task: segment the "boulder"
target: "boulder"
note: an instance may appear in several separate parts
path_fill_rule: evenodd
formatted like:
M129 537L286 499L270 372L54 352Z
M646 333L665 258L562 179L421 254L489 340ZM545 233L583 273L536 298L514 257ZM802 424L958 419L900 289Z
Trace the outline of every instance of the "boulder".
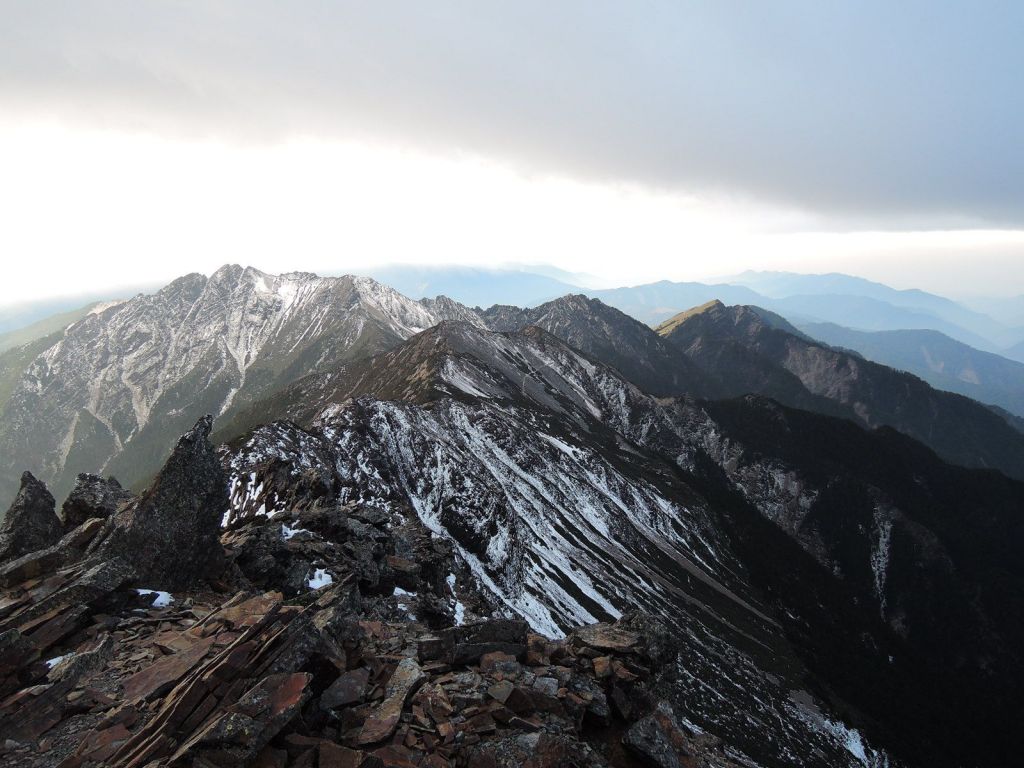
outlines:
M90 552L102 559L120 557L135 567L140 584L148 588L169 590L186 589L201 580L218 576L224 568L224 554L219 540L221 519L229 504L226 479L209 438L213 417L207 416L200 419L192 429L180 438L170 457L151 486L141 497L127 505L110 518L103 536Z
M526 652L526 644L529 625L524 621L516 619L495 619L470 623L442 630L438 633L448 651L450 664L468 664L478 662L486 653L501 652L515 658L522 658Z
M116 479L112 477L105 479L97 475L82 472L77 477L74 487L62 506L60 514L65 530L73 529L89 518L107 518L114 514L120 506L133 498L133 494L122 488Z
M7 512L0 527L0 563L19 558L31 552L46 548L58 542L64 532L55 511L55 501L44 484L27 471L22 474L20 490Z
M659 768L687 768L693 764L689 739L676 719L671 707L665 702L659 702L654 711L631 726L623 738L623 744L634 753L644 758L650 764Z

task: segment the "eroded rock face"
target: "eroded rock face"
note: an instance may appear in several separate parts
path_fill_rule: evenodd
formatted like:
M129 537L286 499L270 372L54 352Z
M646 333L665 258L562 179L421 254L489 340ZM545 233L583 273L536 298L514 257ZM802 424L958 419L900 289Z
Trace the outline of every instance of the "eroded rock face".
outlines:
M203 579L217 576L223 568L223 551L219 541L219 528L222 515L228 504L227 483L209 438L213 417L207 416L200 419L192 429L180 438L174 450L153 484L141 497L110 518L105 535L91 553L100 558L120 557L135 566L140 582L148 587L172 590L187 587Z
M120 506L132 499L132 494L121 487L117 480L112 477L105 479L97 475L86 473L82 473L77 476L76 484L62 506L61 518L66 530L74 528L90 518L108 518L114 514Z
M55 501L43 482L38 480L29 472L23 472L20 489L0 526L0 562L12 560L34 551L48 547L56 543L61 537L63 530L55 512Z

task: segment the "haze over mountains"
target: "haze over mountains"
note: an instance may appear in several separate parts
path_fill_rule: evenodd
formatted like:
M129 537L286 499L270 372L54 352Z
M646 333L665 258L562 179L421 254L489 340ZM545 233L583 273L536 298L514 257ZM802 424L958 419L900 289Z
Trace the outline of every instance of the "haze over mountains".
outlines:
M655 693L691 724L688 734L711 733L735 765L1003 765L1015 752L1016 697L1024 681L1024 570L1024 435L1013 415L871 360L926 341L923 365L1017 408L1019 365L930 331L900 330L897 343L868 344L881 334L806 323L800 328L764 305L779 301L745 286L666 284L596 293L623 304L650 299L647 318L711 290L761 303L709 300L674 314L656 327L580 290L530 306L471 307L445 296L415 300L368 277L276 274L228 264L209 277L188 274L156 292L45 323L0 355L0 482L17 524L43 480L56 496L112 498L108 550L126 537L149 548L146 517L188 501L175 489L196 487L220 525L236 577L295 595L353 573L366 600L414 600L413 614L447 626L465 621L466 604L480 618L521 617L535 631L558 639L582 624L627 622L637 608L667 629ZM832 277L794 283L826 303L838 285L864 291L858 302L912 302L907 311L984 325L975 315L938 298ZM377 510L341 527L390 546L362 545L341 555L321 517L358 509ZM395 527L418 526L449 553L442 572L420 550L393 541ZM136 491L157 483L141 501L83 472L111 474ZM201 478L170 482L177 471L190 478L182 451L202 458ZM788 276L757 277L764 291L785 292ZM380 585L391 567L406 570L402 590ZM515 279L515 289L528 292L551 283ZM7 568L22 576L37 567L18 560ZM465 278L478 291L481 275L459 273L450 286ZM211 429L220 454L203 448ZM818 342L815 331L849 343Z

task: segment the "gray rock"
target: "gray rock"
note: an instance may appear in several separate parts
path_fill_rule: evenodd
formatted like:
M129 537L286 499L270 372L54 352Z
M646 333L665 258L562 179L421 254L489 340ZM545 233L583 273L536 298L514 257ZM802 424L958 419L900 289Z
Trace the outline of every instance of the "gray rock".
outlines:
M48 547L58 542L63 534L63 530L55 512L55 501L44 484L27 471L22 474L20 490L0 526L0 562L12 560L34 551Z
M180 438L172 454L152 485L143 495L110 518L103 538L91 552L100 558L119 557L133 565L142 586L170 590L186 588L203 579L217 577L224 569L224 554L219 539L221 518L229 504L226 479L209 438L213 417L207 416L200 419L192 429Z
M89 518L107 518L114 514L120 506L133 498L133 494L122 488L116 479L112 477L105 479L97 475L81 472L77 477L75 486L61 507L61 518L66 531L76 527Z
M628 730L623 738L623 744L632 751L645 758L650 764L659 768L684 768L691 763L686 759L692 756L689 740L676 719L671 707L666 702L660 702L654 712L638 721Z

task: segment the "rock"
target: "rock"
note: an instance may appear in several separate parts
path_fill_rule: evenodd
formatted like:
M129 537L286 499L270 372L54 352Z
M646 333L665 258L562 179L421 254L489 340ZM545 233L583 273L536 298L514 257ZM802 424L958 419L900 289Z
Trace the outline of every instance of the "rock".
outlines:
M10 561L37 550L44 549L58 542L64 532L56 515L54 498L43 483L27 471L22 474L20 490L0 525L0 562Z
M113 654L115 647L113 640L108 634L92 649L76 654L53 670L49 685L37 687L38 694L27 688L11 699L21 697L20 703L9 700L4 704L15 704L0 713L0 733L8 734L19 740L31 740L39 737L62 719L68 706L67 697L74 687L79 686L105 667ZM21 696L27 692L33 692L26 696Z
M329 742L323 742L319 745L318 762L318 768L363 768L365 757L365 753Z
M110 518L103 538L90 553L102 559L118 556L134 565L142 587L168 590L185 589L202 579L216 577L223 569L224 554L219 540L221 518L229 503L226 479L209 438L213 417L200 418L193 429L180 438L172 454L152 485L143 495Z
M641 638L639 634L616 625L599 623L581 627L574 631L568 639L569 644L577 648L587 647L601 651L624 654L638 651L641 647Z
M488 695L497 701L503 704L508 700L515 687L507 680L502 680L491 686L488 690Z
M360 668L343 674L328 687L320 697L320 709L329 710L362 702L364 698L371 671L366 668Z
M399 663L387 684L385 691L386 698L370 715L364 723L358 737L358 744L367 745L382 741L390 737L396 729L405 703L408 698L427 677L414 659L406 658Z
M688 759L692 756L689 747L689 740L678 723L670 706L665 702L659 702L654 712L638 721L628 730L623 738L623 744L631 750L647 759L651 764L660 768L689 768L693 763Z
M34 551L7 563L0 568L0 587L6 588L29 579L38 578L79 559L89 544L103 527L103 521L97 518L89 520L68 532L58 543L40 550Z
M602 768L607 765L606 761L586 744L567 735L542 733L528 733L494 739L466 748L460 756L459 764L476 768L571 768Z
M554 696L557 694L559 687L558 681L554 678L550 677L538 677L533 684L533 689L548 696Z
M201 753L210 750L219 757L218 762L225 756L229 756L232 763L243 764L253 761L262 750L301 709L310 696L309 685L313 676L307 673L283 673L268 676L255 685L224 713L174 755L171 762L188 762L188 758L194 758L191 763L202 765Z
M438 632L450 650L449 662L453 664L464 664L475 663L485 654L500 651L516 658L522 657L526 651L526 642L529 626L525 621L513 619L497 619L470 623L461 626L444 629Z
M162 695L168 691L204 658L214 643L214 637L209 637L195 642L188 648L172 655L166 656L128 678L124 685L124 696L126 701L148 700Z
M74 487L62 506L60 518L66 531L76 527L90 518L107 518L114 514L120 506L133 498L133 494L122 488L116 479L111 477L106 480L96 474L82 473L77 476Z
M501 651L495 651L483 655L480 660L479 665L482 672L489 673L500 673L506 675L516 675L521 671L522 667L514 655L508 654Z
M13 690L19 687L18 675L24 671L28 666L39 658L39 649L33 641L23 635L20 631L12 628L0 634L0 701Z

